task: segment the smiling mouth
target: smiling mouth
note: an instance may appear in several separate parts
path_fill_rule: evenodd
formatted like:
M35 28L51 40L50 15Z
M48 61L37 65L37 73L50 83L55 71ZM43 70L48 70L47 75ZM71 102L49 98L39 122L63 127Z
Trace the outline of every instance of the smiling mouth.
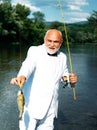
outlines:
M54 50L56 48L52 47L50 47L48 48Z

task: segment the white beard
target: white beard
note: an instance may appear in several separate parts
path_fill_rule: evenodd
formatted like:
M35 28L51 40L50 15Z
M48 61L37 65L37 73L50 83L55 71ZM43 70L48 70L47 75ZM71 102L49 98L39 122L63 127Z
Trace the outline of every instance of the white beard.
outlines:
M56 53L59 49L60 47L56 49L52 50L49 49L50 47L47 48L46 46L46 49L47 53L51 54L51 55Z

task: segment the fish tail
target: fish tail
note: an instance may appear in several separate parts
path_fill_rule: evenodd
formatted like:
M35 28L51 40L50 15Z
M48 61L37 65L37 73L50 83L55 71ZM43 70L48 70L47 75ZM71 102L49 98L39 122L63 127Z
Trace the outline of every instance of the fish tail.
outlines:
M19 115L19 120L22 120L22 116L23 112L20 112Z

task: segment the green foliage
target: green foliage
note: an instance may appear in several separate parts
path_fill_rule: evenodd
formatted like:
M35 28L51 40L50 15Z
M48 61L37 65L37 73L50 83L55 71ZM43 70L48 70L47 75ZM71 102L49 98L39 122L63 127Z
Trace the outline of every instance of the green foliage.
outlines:
M33 45L38 45L43 43L44 35L47 30L53 28L53 29L57 29L61 31L63 35L64 43L63 45L65 46L66 44L66 35L64 29L64 24L60 22L56 21L53 22L48 24L45 21L45 17L43 13L39 11L32 14L29 8L23 5L19 4L15 5L17 6L12 6L10 2L11 1L2 1L4 2L0 4L0 45L8 46L14 44L20 44L28 46ZM93 11L93 13L88 19L87 17L88 22L83 24L66 24L66 29L69 43L74 45L79 44L93 43L97 43L97 11Z
M2 2L11 2L11 0L2 0Z
M18 13L18 17L19 19L23 19L23 20L27 18L30 14L31 13L30 9L24 6L25 5L17 4L15 7L15 11L17 15Z
M92 15L89 17L88 16L89 26L91 28L92 36L93 41L97 43L97 11L93 11Z
M34 23L43 22L45 21L44 16L44 14L39 11L33 13L34 18L33 21Z
M91 16L87 18L89 22L89 24L91 24L97 27L97 11L93 11L93 12Z
M62 27L63 29L63 23L57 22L59 21L55 21L51 23L50 28L55 29L59 29L57 30L63 31L58 28Z
M45 29L44 18L44 14L40 12L36 12L34 13L35 17L32 19L33 18L29 18L30 13L31 13L30 9L24 6L25 5L17 4L16 6L12 6L9 2L5 2L0 4L0 44L3 44L5 46L15 44L19 44L30 45L34 45L39 44L41 38L42 39L43 39L44 29ZM36 20L37 18L37 22Z

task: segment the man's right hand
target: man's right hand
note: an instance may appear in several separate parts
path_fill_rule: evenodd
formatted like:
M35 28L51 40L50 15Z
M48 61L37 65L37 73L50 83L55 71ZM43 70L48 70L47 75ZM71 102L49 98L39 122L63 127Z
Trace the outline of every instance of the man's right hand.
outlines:
M24 76L18 76L20 77L15 77L11 79L10 84L17 85L21 88L22 88L26 80L26 77Z

